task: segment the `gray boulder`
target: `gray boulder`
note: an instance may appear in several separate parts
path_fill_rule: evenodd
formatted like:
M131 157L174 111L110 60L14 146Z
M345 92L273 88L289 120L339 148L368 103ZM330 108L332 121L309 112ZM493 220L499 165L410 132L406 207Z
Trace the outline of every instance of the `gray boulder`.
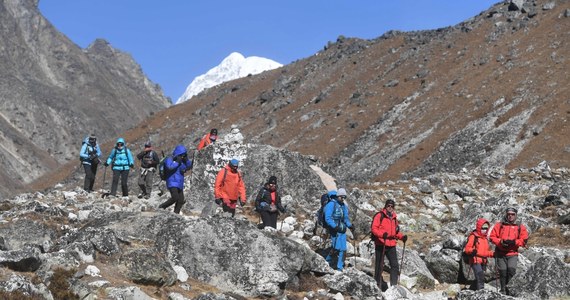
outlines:
M567 264L557 257L549 256L544 256L535 261L526 272L518 272L509 284L509 288L514 296L523 296L528 297L528 293L542 299L566 297L570 295L570 281L567 279L570 278L570 264Z
M48 227L45 224L28 219L23 218L11 222L0 225L0 236L3 240L2 250L15 250L23 248L26 245L36 245L40 247L55 239L55 231ZM21 229L25 228L25 230Z
M469 290L463 290L459 292L456 296L455 300L503 300L514 299L516 298L499 293L495 291L485 289L477 291Z
M372 297L379 294L381 292L373 278L360 271L353 268L348 268L341 272L336 272L333 274L323 276L323 279L327 285L331 290L331 292L336 293L338 292L362 299L363 298Z
M35 247L27 247L20 250L4 251L0 251L0 266L6 267L12 270L22 272L34 272L41 266L42 262L39 249Z
M177 278L176 273L165 257L149 249L142 248L126 252L120 257L119 268L124 275L135 283L144 285L165 286L173 285Z
M428 268L425 261L421 258L417 251L410 249L406 249L404 259L404 263L403 268L401 265L401 273L407 276L417 278L417 286L421 288L433 288L435 285L435 279L434 277ZM398 258L401 259L403 252L402 253L403 248L397 247L398 253Z
M425 260L427 267L436 279L441 282L452 283L457 283L459 276L459 266L458 262L461 256L460 251L452 249L442 249L438 251L430 251Z
M91 243L95 249L99 252L109 256L113 254L118 253L121 251L118 240L114 231L110 229L104 228L87 227L82 230L78 231L72 238L72 242L83 242L87 241Z

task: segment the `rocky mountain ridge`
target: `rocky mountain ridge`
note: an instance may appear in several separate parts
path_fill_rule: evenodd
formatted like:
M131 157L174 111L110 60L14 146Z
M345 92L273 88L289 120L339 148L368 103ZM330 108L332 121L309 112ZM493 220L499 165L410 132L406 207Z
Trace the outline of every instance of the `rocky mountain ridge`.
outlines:
M37 1L27 0L1 0L0 5L0 97L0 162L3 166L0 175L3 184L0 190L0 196L5 196L69 161L77 161L81 142L86 135L96 134L102 142L137 124L154 113L167 107L170 103L163 95L159 86L151 82L130 55L114 48L107 42L101 39L95 41L85 49L80 48L58 31L38 12Z

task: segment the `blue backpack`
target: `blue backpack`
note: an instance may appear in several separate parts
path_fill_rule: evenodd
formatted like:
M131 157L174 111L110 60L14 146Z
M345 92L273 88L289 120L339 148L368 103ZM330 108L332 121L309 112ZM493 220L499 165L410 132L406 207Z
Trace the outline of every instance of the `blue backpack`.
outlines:
M328 226L325 220L324 212L324 208L326 205L331 199L328 194L329 193L326 193L321 196L321 200L320 201L321 205L319 209L316 214L317 221L317 225L322 226L320 227L328 228Z

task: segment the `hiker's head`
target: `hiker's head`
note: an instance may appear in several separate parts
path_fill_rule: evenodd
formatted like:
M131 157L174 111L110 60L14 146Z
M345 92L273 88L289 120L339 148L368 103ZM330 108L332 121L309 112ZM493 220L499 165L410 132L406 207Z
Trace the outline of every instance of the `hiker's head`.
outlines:
M270 176L267 183L268 187L272 190L274 190L276 189L277 181L277 177L275 176Z
M96 136L92 134L92 135L89 136L88 141L89 144L94 145L96 144L96 140L97 140Z
M119 149L123 149L123 148L125 145L125 140L122 138L118 138L116 144L116 148Z
M231 161L230 159L229 165L232 170L232 171L237 172L237 170L239 166L239 160L237 159L232 159Z
M395 201L393 199L390 199L386 200L384 208L389 211L393 211L395 207Z
M217 139L217 135L214 135L210 134L209 138L211 142L215 142Z
M517 219L516 218L518 212L516 208L512 207L508 207L505 212L505 218L507 221L512 223L513 222Z
M487 220L483 218L479 218L476 223L476 231L483 235L487 235L488 231L490 226L488 221Z
M345 189L344 188L340 188L339 190L338 188L337 194L337 198L338 196L339 201L343 202L347 197L347 193Z
M212 128L214 129L211 129L210 134L211 135L217 136L218 134L218 132L216 128Z
M150 150L152 147L152 143L149 141L147 141L144 146L145 150Z

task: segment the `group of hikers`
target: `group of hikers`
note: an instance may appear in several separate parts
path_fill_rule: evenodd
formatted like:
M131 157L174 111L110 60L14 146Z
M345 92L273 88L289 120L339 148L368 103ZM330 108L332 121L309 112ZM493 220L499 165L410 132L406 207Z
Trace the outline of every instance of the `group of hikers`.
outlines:
M470 234L464 248L464 252L469 258L469 264L475 276L474 289L483 289L488 258L495 257L500 283L501 293L508 294L507 284L515 274L518 262L518 249L527 245L528 232L525 226L517 222L517 210L511 206L505 210L504 218L495 224L489 235L490 223L484 219L478 219L475 228ZM177 145L171 155L161 161L152 146L151 142L146 142L142 151L136 155L141 165L138 183L141 192L137 197L149 199L152 189L154 175L160 163L163 167L166 186L170 193L170 198L158 206L164 210L174 204L174 212L179 214L184 202L184 177L186 172L192 170L193 162L188 156L188 150L182 145ZM383 208L373 216L370 229L375 248L374 280L383 291L388 288L388 283L383 280L384 258L388 259L390 270L389 278L390 286L398 285L401 267L398 262L396 246L398 240L403 241L402 262L408 237L401 232L395 209L396 201L388 198ZM331 268L342 271L344 267L345 253L347 249L347 232L349 228L355 237L354 227L350 220L347 202L347 189L340 188L328 192L321 197L320 222L330 237L330 246L324 256ZM243 206L247 203L245 186L239 166L239 160L233 158L217 173L214 186L215 203L221 207L224 215L234 217L237 205ZM282 204L277 184L277 177L272 175L259 191L255 200L255 210L260 214L261 222L259 228L270 227L277 229L278 213L286 213L286 208ZM113 148L104 163L105 167L112 165L113 175L110 196L115 196L120 178L123 197L128 195L127 181L130 169L134 168L134 159L123 138L118 138ZM91 135L85 139L81 149L80 156L85 172L84 191L92 192L98 165L101 161L102 154L95 136ZM200 140L197 150L200 150L217 141L217 129L213 129ZM495 245L495 251L491 250L489 240Z

